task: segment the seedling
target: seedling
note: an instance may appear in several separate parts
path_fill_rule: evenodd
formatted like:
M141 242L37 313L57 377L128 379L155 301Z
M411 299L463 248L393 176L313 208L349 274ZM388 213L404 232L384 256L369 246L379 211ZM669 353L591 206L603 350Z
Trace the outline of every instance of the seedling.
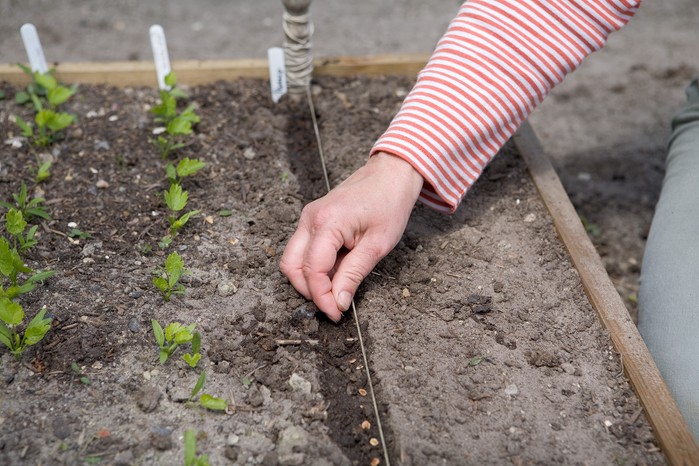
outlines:
M198 333L194 332L195 324L185 326L178 322L171 323L163 330L161 326L156 320L152 320L152 325L156 341L160 348L160 363L164 364L179 346L185 343L192 341Z
M36 172L35 181L38 184L46 180L50 175L50 170L52 163L50 160L44 162L39 165Z
M196 368L197 365L201 357L200 353L201 341L201 334L198 332L194 332L192 340L192 349L191 353L183 354L183 360L192 368Z
M155 286L160 290L166 301L169 301L173 294L179 295L183 295L185 291L185 286L178 282L184 272L186 272L182 258L177 252L173 252L166 258L165 270L161 272L160 276L154 277L153 281Z
M213 396L209 394L203 393L199 399L199 405L204 408L215 411L226 411L230 404L224 399ZM206 373L202 372L198 379L196 384L190 395L189 402L193 401L199 392L203 389L206 379Z
M191 217L199 214L199 210L190 211L178 217L176 214L184 209L188 200L188 193L182 189L181 185L177 184L172 184L169 190L164 192L164 198L167 205L173 214L167 217L170 225L170 231L171 235L176 235L181 228L188 222Z
M18 328L21 324L24 318L24 312L21 305L6 297L0 298L0 342L6 346L18 361L22 354L28 347L36 344L42 340L51 327L52 319L45 317L47 310L44 305L40 311L27 325L23 333L18 332Z
M12 196L15 202L14 206L8 202L0 201L0 206L9 209L16 207L21 212L24 219L30 221L32 216L39 217L46 220L52 219L48 213L41 205L45 200L41 197L33 198L28 200L27 195L27 189L26 185L23 181L19 193L13 193Z
M90 233L82 231L79 229L75 228L71 228L68 233L68 236L72 238L87 239L91 238L92 236Z
M185 177L193 175L204 167L205 163L197 159L184 158L176 166L173 164L168 164L166 167L166 173L170 184L180 184Z
M62 131L75 121L75 116L64 112L60 112L56 109L76 93L76 86L67 87L60 85L52 75L51 72L43 74L37 71L33 72L26 66L19 64L23 71L33 78L26 91L19 91L15 96L15 101L19 104L31 103L36 113L34 120L36 127L31 123L26 122L18 116L15 116L15 120L21 131L22 135L30 139L38 146L46 146L64 137Z
M29 228L26 236L23 234L26 228L27 224L23 217L22 212L14 208L11 208L6 215L6 229L9 234L13 236L16 248L19 242L21 253L35 246L37 243L35 236L38 226L35 225Z
M200 121L200 117L196 114L193 104L188 106L185 110L178 114L177 109L177 99L187 97L186 93L175 87L177 81L174 73L170 72L165 77L165 83L171 90L160 89L160 95L161 103L152 108L151 112L155 115L155 121L163 125L165 129L162 133L158 134L155 143L159 146L161 158L164 160L169 156L170 152L179 148L184 147L184 143L176 142L177 137L192 134L192 126Z
M189 429L184 432L184 446L185 466L209 466L208 455L203 455L197 456L196 449L196 435L194 430Z
M91 380L84 374L83 374L81 369L80 368L77 363L73 362L70 367L71 367L72 372L78 377L81 383L85 385L89 385L91 384Z
M0 284L0 298L4 298L13 299L18 296L32 291L38 283L52 276L54 272L50 270L34 273L33 270L26 266L22 260L19 253L16 248L11 247L6 238L0 236L0 275L9 280L9 287L5 288ZM31 275L27 280L20 284L19 279L20 274Z

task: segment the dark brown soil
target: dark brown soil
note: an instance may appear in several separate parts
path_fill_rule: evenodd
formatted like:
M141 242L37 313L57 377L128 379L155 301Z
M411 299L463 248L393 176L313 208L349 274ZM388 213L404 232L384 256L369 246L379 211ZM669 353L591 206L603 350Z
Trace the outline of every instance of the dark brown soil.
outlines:
M368 464L383 454L369 441L377 435L353 319L332 325L294 291L278 270L278 259L305 203L325 192L306 106L287 100L274 106L263 81L243 80L190 89L202 118L195 135L175 156L201 158L208 166L185 183L192 208L203 212L178 234L168 251L156 245L168 228L162 192L167 186L163 164L149 139L154 125L148 109L157 102L155 90L82 86L67 108L80 119L66 139L45 151L3 143L0 161L0 199L9 199L23 180L30 181L37 157L54 159L51 178L30 190L45 197L53 220L42 225L40 243L27 257L30 267L55 269L57 275L21 301L30 316L45 304L56 319L47 339L27 352L19 364L2 350L0 401L0 464L179 464L183 455L182 433L190 427L198 432L198 448L216 464ZM360 289L357 300L391 454L395 464L503 464L663 463L651 432L608 339L583 295L580 283L516 154L507 149L491 166L457 214L448 218L418 207L403 240ZM391 78L320 80L313 90L333 185L363 163L370 146L391 119L411 82ZM182 351L161 367L150 325L150 321L194 323L203 336L202 363L193 371L180 358ZM153 272L173 249L181 254L189 271L186 294L166 303L152 284ZM207 371L206 392L225 398L236 408L228 415L184 405L202 369ZM11 101L15 88L1 86L10 99L0 102L0 132L7 141L18 134L10 114L30 115ZM75 241L66 236L71 221L92 237ZM84 386L69 368L75 361L92 382Z

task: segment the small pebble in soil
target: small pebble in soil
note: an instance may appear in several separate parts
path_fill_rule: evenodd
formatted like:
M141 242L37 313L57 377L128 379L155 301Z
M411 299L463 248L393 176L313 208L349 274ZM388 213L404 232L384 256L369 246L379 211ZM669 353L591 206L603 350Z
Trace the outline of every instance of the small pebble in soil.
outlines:
M518 394L519 393L518 388L515 384L509 384L505 389L505 394L509 396L514 396Z
M69 437L72 433L72 429L70 424L66 418L62 416L59 416L53 419L52 426L53 433L56 438L63 440Z
M238 290L237 286L233 282L229 280L225 280L220 282L217 286L217 291L218 295L222 297L226 297L230 295L235 294Z
M108 141L104 140L100 140L95 142L94 146L95 150L109 150L110 148L110 144Z
M137 334L140 330L140 323L138 319L136 318L131 318L128 323L128 329L132 332Z
M364 430L369 430L371 427L371 423L367 420L366 420L362 422L361 427Z
M256 153L254 149L251 147L249 147L245 149L243 155L247 160L252 160L256 157Z
M171 449L173 445L172 436L172 429L167 428L159 426L151 427L151 445L158 450L164 451Z
M533 223L536 219L536 215L533 213L528 213L524 218L524 222L527 223Z
M290 377L288 382L291 387L294 391L298 391L305 394L311 394L312 386L310 382L301 376L296 373L292 373Z
M155 411L159 405L160 401L162 397L162 392L158 388L151 385L146 385L138 392L136 400L137 404L141 410L145 413L149 413Z
M108 182L107 181L103 179L99 179L96 183L96 185L95 186L100 189L105 189L109 187L110 186Z
M134 299L140 298L143 294L143 292L141 291L136 290L129 293L129 296Z
M567 362L561 364L561 368L563 369L565 373L572 375L574 374L576 369L575 368L573 365L573 364Z

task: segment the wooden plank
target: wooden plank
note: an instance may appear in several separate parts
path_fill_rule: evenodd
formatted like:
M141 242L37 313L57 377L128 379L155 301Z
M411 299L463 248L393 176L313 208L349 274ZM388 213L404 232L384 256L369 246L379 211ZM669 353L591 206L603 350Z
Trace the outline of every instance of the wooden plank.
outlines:
M56 77L64 83L109 84L120 87L131 86L156 86L155 68L152 62L133 62L64 63L56 66ZM361 57L336 57L318 58L314 60L314 76L345 76L389 74L396 75L416 76L429 58L424 55L381 55ZM267 60L261 59L246 59L244 60L193 60L172 62L172 68L177 75L179 82L190 85L206 84L221 80L229 80L241 77L269 79ZM17 85L26 85L29 79L15 64L0 64L0 81L5 81Z
M642 403L662 449L671 465L699 465L699 449L687 424L680 412L651 355L631 318L620 296L613 285L595 248L589 238L561 182L529 123L525 122L514 137L515 143L526 162L536 186L552 218L558 234L565 245L579 274L586 293L599 318L610 334L614 347L620 355L622 364L631 383Z

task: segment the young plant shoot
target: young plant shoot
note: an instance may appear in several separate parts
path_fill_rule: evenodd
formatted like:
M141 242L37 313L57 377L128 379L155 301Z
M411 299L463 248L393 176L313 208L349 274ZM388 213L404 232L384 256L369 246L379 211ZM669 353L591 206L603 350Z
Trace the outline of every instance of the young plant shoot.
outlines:
M174 236L188 221L191 217L199 214L199 210L190 211L178 217L176 213L183 210L186 206L188 199L188 193L182 189L181 185L177 184L172 184L168 191L164 191L164 199L168 207L171 211L172 215L168 216L168 220L170 227L170 234Z
M154 277L153 282L156 287L161 291L165 300L168 302L173 294L179 295L183 295L185 291L185 288L183 284L179 283L180 278L186 271L184 267L184 263L180 255L176 252L172 252L166 259L165 270L160 272L158 276Z
M199 399L199 405L204 408L214 411L226 411L230 404L224 399L216 397L206 393L203 393ZM202 372L198 379L196 384L190 395L189 402L193 402L197 395L204 387L206 379L206 373Z
M181 184L181 182L185 177L194 175L205 166L205 163L197 159L192 159L185 157L176 165L169 163L166 167L166 174L170 184Z
M196 449L196 435L194 430L189 429L184 432L184 452L185 460L184 462L185 466L209 466L208 455L204 455L197 456Z
M21 212L24 219L31 222L31 217L38 217L47 220L51 220L51 218L47 211L41 205L46 199L38 197L36 198L28 199L27 192L27 186L23 181L19 193L13 193L12 196L15 202L14 205L0 200L0 205L8 210L14 207Z
M173 150L183 147L184 144L176 141L179 137L191 134L193 125L199 122L201 118L196 114L193 103L187 107L180 113L177 112L177 98L188 97L183 91L175 87L177 81L174 73L170 72L165 78L165 84L170 87L170 90L160 90L160 95L161 103L152 108L152 112L155 116L155 121L160 124L164 128L157 136L155 143L159 146L161 158L165 160Z
M10 208L6 215L6 230L13 237L15 244L14 246L16 249L19 242L20 251L23 252L33 247L38 243L35 237L38 226L35 225L29 228L29 229L25 237L24 232L28 224L23 217L22 212L14 208Z
M160 348L159 359L161 364L165 364L170 357L180 345L193 341L195 335L199 335L198 332L194 332L195 324L185 326L178 322L170 323L164 330L157 320L152 320L152 326L155 338ZM200 335L198 339L200 343Z
M5 286L0 283L0 298L4 298L13 299L18 296L32 291L40 282L52 276L54 272L50 270L35 273L28 267L24 264L19 253L16 248L11 246L6 238L0 236L0 275L6 279ZM20 274L30 275L29 278L20 284L19 279Z
M51 327L52 319L45 317L47 310L44 306L39 312L27 325L23 333L18 332L18 328L21 324L24 318L24 312L21 305L6 297L0 297L0 342L6 346L14 357L19 360L23 352L30 346L34 345L42 340Z
M33 78L26 91L18 92L15 96L15 101L20 104L31 103L36 113L33 123L27 122L15 115L15 121L20 128L22 135L26 137L36 145L42 147L47 146L63 137L63 131L75 121L75 116L70 114L58 111L58 106L65 102L76 93L76 88L63 86L59 84L50 72L45 74L33 72L24 65L19 65L25 73ZM44 167L44 172L48 173L48 167Z

